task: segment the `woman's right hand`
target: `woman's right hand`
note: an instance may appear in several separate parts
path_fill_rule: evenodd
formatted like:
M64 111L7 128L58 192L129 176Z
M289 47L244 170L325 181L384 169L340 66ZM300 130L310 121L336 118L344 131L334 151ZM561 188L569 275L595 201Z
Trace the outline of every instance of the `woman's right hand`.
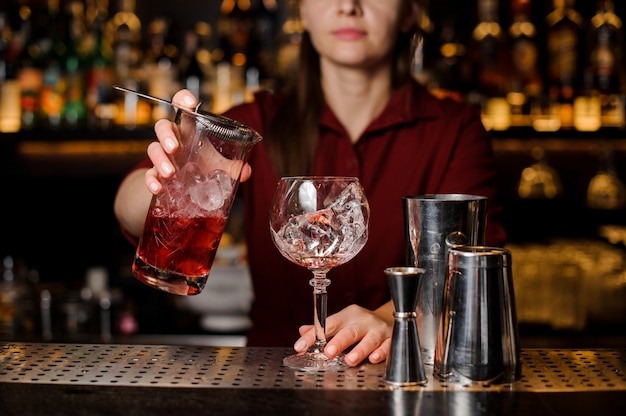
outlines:
M145 183L147 188L154 194L160 193L162 185L160 179L167 178L173 175L176 170L167 155L172 154L176 152L179 146L174 130L175 126L174 122L167 119L160 119L155 124L154 128L158 141L150 143L147 149L148 156L153 164L153 167L147 170L145 174ZM172 99L172 103L179 107L193 111L197 104L197 98L188 90L183 89L177 92Z
M175 126L174 122L167 119L161 119L156 122L154 128L158 141L150 143L147 149L148 156L153 164L153 167L147 170L145 174L145 186L154 194L161 192L162 186L161 180L174 175L175 169L168 156L174 153L178 150L179 146L174 130ZM197 98L188 90L184 89L179 91L173 96L172 103L178 107L194 111L198 103ZM247 163L241 171L240 180L242 182L248 179L251 174L251 168Z

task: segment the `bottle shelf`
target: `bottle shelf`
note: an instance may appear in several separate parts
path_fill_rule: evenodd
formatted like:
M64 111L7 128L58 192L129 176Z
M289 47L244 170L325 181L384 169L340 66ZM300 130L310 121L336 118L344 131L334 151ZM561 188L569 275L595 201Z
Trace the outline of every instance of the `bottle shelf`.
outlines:
M118 155L131 156L143 156L150 141L156 140L155 133L151 127L130 130L122 128L99 129L95 130L87 129L56 130L36 129L10 133L0 133L0 148L11 149L22 157L70 156L74 155L78 156L88 154L114 156ZM529 127L517 127L504 131L491 131L495 153L525 153L538 146L550 152L583 153L595 152L599 148L608 147L615 151L626 152L626 129L618 128L602 128L594 132L584 132L573 130L561 130L553 132L538 132Z

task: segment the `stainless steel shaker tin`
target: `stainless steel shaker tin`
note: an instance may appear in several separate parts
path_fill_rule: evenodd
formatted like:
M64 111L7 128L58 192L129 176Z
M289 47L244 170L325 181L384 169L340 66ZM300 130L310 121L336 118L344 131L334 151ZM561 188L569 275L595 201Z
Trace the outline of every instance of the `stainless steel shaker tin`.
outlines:
M443 298L443 289L446 276L447 254L447 247L463 244L472 245L481 245L485 243L487 197L467 194L427 194L403 197L405 226L405 239L407 247L407 264L426 269L419 288L417 310L418 316L417 320L422 352L425 364L433 365L435 348Z
M445 282L443 304L435 355L434 374L442 381L465 382L469 381L499 383L516 381L521 376L520 350L511 267L511 254L507 249L495 247L475 246L461 246L448 249L448 274Z

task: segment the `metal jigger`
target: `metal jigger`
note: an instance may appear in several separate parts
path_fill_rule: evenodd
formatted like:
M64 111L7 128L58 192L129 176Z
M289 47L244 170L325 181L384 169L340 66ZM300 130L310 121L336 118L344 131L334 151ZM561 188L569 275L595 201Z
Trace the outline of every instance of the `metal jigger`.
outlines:
M414 267L393 267L385 269L386 276L395 308L394 321L390 351L386 364L386 368L383 381L389 384L399 386L422 385L427 383L418 334L416 320L416 312L418 288L421 276L426 270Z

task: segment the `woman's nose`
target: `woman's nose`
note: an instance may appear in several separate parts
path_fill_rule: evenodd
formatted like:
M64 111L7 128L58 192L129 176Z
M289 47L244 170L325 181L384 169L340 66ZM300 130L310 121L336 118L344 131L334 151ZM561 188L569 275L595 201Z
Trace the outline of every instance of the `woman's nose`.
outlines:
M342 14L350 15L354 15L360 12L360 0L339 0L339 9Z

